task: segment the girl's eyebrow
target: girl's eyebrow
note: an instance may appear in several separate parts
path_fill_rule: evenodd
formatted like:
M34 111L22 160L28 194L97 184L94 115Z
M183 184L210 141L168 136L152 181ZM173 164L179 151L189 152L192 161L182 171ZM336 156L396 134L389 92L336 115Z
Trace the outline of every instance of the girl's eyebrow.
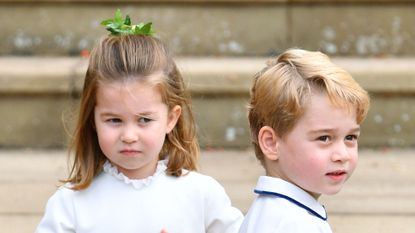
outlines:
M99 115L103 117L111 117L118 116L118 115L112 112L108 111L103 111L105 112L101 112Z
M133 115L140 116L149 116L154 115L157 113L155 112L138 112L140 113L136 113Z
M136 114L140 115L151 115L155 113L153 112L141 112Z
M109 110L103 110L99 115L99 116L104 117L118 117L121 115L116 113ZM157 112L145 111L147 112L142 112L134 113L134 116L140 117L144 117L153 116L153 117L157 115Z

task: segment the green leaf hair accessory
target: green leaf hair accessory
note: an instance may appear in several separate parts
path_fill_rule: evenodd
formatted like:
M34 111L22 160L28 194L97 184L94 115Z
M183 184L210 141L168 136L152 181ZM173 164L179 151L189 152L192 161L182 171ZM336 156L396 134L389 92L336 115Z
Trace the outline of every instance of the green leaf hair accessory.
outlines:
M131 20L129 15L126 15L125 20L122 16L120 9L116 10L114 18L110 19L103 20L100 25L104 25L108 31L110 31L111 35L142 35L153 36L155 33L152 27L152 22L145 23L141 23L137 25L133 25L131 24Z

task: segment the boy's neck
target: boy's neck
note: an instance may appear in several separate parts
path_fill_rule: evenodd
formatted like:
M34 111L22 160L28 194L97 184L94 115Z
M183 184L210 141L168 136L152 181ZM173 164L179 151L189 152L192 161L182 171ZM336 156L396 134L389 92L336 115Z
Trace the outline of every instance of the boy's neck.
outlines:
M286 177L281 174L283 173L280 173L278 168L275 165L271 166L267 166L267 163L265 163L265 171L266 171L265 175L271 177L278 178L290 183L302 189L313 197L317 200L318 200L321 195L320 193L316 193L310 192L304 189L298 185L296 184Z

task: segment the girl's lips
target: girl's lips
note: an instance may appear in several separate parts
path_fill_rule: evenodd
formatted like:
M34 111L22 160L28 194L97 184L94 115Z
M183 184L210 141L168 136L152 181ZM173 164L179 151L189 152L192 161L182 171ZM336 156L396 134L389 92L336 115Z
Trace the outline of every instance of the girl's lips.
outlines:
M125 149L126 150L121 150L120 153L126 156L135 156L139 154L141 152L137 150Z

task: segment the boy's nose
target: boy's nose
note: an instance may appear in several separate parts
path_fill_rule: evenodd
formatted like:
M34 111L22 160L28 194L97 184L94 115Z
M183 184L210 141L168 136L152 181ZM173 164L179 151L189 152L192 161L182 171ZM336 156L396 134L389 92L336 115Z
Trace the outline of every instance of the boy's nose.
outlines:
M335 149L332 156L332 159L334 162L339 161L343 162L348 160L350 157L350 155L346 145L343 143L338 143L338 145L336 145Z

